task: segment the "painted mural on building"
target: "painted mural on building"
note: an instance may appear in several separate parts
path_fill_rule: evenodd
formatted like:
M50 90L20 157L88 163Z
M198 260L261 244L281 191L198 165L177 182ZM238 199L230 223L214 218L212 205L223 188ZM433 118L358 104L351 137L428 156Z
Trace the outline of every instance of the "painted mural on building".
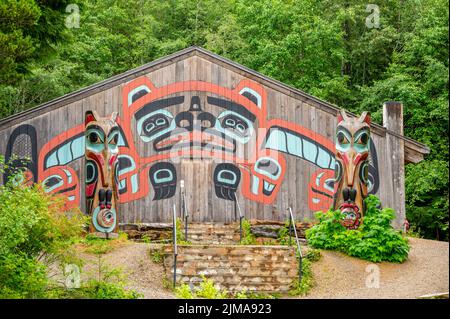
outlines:
M248 200L266 204L273 203L286 177L288 156L313 165L316 169L304 183L308 184L308 206L312 211L326 210L333 205L335 160L335 143L320 134L298 124L279 119L268 119L267 109L276 106L268 104L266 90L258 83L245 79L232 89L201 81L191 81L177 82L161 87L154 86L150 79L144 76L127 83L122 89L122 103L120 113L116 120L118 127L117 147L119 151L117 174L118 202L125 203L148 197L154 200L172 198L176 192L179 174L174 164L181 158L208 158L217 161L212 177L215 196L225 200L235 200L235 194L239 188L242 196ZM84 157L85 144L84 123L80 124L54 137L40 149L36 150L36 131L28 124L17 127L12 133L7 146L6 161L10 158L18 144L27 141L26 152L20 152L16 165L25 168L29 177L34 181L42 181L48 192L61 193L67 196L67 207L79 206L80 200L80 182L76 172L69 164ZM375 193L379 188L376 151L370 140L371 156L368 169L368 192Z
M341 220L342 225L349 229L354 229L358 228L362 221L365 210L365 205L364 200L368 194L369 179L370 125L370 115L366 112L362 113L359 118L351 118L347 116L345 111L341 110L336 131L336 157L335 180L335 194L333 206L335 210L339 209L345 217Z

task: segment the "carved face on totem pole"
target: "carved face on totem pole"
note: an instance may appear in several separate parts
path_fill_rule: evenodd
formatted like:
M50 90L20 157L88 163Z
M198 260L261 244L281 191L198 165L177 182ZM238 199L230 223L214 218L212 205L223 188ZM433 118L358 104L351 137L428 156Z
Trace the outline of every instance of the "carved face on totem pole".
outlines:
M370 116L366 111L358 118L349 118L343 109L338 116L338 123L336 131L336 155L334 207L335 211L339 209L344 216L341 222L342 225L348 229L357 229L361 223L365 210L364 200L368 194L369 173L368 175L369 165L370 125Z
M115 112L109 117L101 117L94 111L87 111L85 117L85 163L86 175L85 180L86 186L85 190L86 196L86 212L92 217L89 231L100 237L114 237L118 232L118 220L116 203L118 198L117 191L118 147L119 133L119 127L116 121L117 113Z

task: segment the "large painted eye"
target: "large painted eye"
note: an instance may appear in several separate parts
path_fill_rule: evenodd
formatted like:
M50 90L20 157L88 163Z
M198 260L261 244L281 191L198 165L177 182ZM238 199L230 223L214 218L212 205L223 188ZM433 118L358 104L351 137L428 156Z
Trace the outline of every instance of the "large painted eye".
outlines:
M237 133L241 135L244 136L246 135L246 131L248 128L248 124L243 120L238 117L231 114L228 114L230 115L224 117L222 120L222 127L236 130L236 134Z
M170 121L168 117L162 114L157 114L145 120L142 127L142 133L146 135L147 136L151 136L164 129L168 128L169 126Z
M255 165L255 171L272 179L276 179L280 176L281 172L281 167L278 162L277 163L273 158L263 157L258 160Z
M362 133L358 138L356 142L356 143L360 144L365 145L368 143L369 137L367 133Z
M337 137L338 143L341 144L348 144L349 142L347 138L343 132L338 132Z
M110 139L109 144L113 145L117 145L118 141L119 135L117 132L115 135L114 133L114 136Z
M145 115L138 120L137 127L138 134L144 142L149 142L166 133L174 129L175 127L175 121L173 121L173 115L166 110L161 110Z
M59 175L52 175L48 177L43 181L44 191L47 192L53 191L55 189L63 185L64 181ZM20 176L22 175L17 175Z
M223 112L219 115L215 124L215 129L238 141L242 143L247 143L252 135L253 129L253 123L249 120L237 113L229 110Z
M101 152L104 148L104 134L102 130L92 128L87 130L86 135L86 148L92 151L97 152Z
M93 144L97 144L102 143L101 137L100 136L97 132L93 131L88 134L89 142Z

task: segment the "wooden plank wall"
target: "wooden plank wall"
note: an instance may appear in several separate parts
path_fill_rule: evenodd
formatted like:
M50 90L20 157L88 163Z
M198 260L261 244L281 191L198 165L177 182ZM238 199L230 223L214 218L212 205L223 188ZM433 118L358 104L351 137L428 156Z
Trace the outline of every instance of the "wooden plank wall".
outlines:
M313 219L313 212L308 206L308 182L317 167L309 162L285 155L287 164L285 177L274 203L267 205L246 199L241 192L242 181L237 193L237 197L247 218L282 220L286 219L286 208L291 205L298 219ZM235 202L219 199L215 195L212 177L216 163L212 160L191 160L187 158L174 162L177 171L178 179L185 179L188 209L195 221L232 221L235 217ZM124 83L94 94L26 121L37 129L38 153L42 146L57 135L83 123L86 110L95 109L102 117L116 110L123 117L122 94ZM267 119L280 119L301 125L332 141L337 122L334 110L326 111L326 107L318 107L316 102L290 95L285 92L266 85L260 81L267 94ZM177 82L192 80L203 81L231 89L236 87L240 81L245 78L243 73L225 67L207 59L195 55L176 60L162 67L155 66L146 76L157 88ZM152 191L145 198L120 205L120 222L161 222L171 220L170 210L173 204L179 205L179 185L175 196L169 199L154 201ZM388 206L398 210L398 220L404 219L404 205L393 194L400 186L392 183L392 170L382 169L395 159L392 148L388 149L386 137L373 133L372 138L376 147L378 157L380 185L377 195L381 198L384 206ZM84 211L84 157L69 164L78 174L80 197L80 208ZM8 139L14 129L24 123L20 123L0 131L0 154L5 154ZM141 155L152 153L152 146L142 144L137 136L134 118L131 123L134 139ZM206 92L185 92L185 104L178 107L178 112L189 106L191 96L198 95L202 100L206 100ZM212 106L205 104L203 109L217 116L218 112ZM395 167L402 169L404 163L397 163ZM398 139L392 135L390 139Z

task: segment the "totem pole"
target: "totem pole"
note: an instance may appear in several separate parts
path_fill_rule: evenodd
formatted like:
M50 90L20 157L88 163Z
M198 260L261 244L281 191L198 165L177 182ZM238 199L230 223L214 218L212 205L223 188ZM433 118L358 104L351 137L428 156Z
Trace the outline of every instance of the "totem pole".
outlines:
M116 204L118 200L117 182L118 154L119 127L116 121L117 113L114 111L110 117L101 117L94 111L87 111L85 115L85 167L86 171L85 182L86 208L86 213L91 216L91 223L89 229L89 233L95 233L98 237L107 238L113 238L118 236L118 217Z
M364 200L368 194L368 188L369 178L368 174L369 164L370 121L370 116L366 111L358 118L349 118L343 109L338 116L338 123L336 131L336 157L334 195L334 200L333 209L340 210L344 217L341 221L341 224L348 229L357 229L361 223L365 210L365 205Z

